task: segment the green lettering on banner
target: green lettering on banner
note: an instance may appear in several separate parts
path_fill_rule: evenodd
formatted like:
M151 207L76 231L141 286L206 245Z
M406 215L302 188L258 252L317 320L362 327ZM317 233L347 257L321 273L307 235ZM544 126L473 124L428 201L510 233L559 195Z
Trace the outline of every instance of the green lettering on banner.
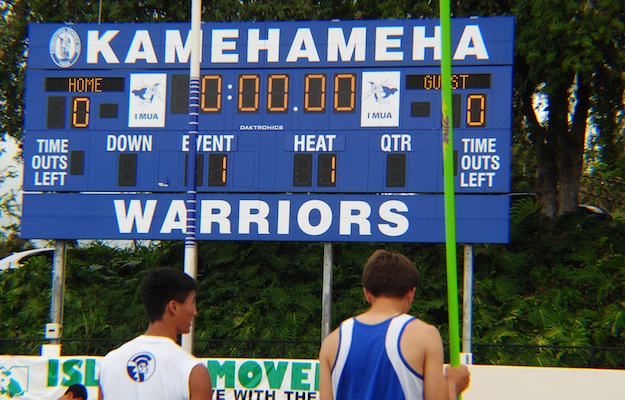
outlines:
M314 384L315 389L313 390L318 391L319 391L320 370L319 366L319 362L316 362L315 365L315 386Z
M283 361L279 362L277 368L274 362L268 361L264 361L264 364L270 389L279 389L281 388L288 365L288 363Z
M56 359L49 359L48 361L47 386L50 387L54 387L58 386L59 361Z
M253 388L258 386L262 379L262 369L259 364L253 361L247 361L243 363L239 369L238 376L239 381L243 387L248 388Z
M311 363L299 362L292 362L292 367L291 390L309 390L311 384L302 382L308 379L308 372L303 370L309 370L311 367Z
M79 359L72 359L63 363L62 369L65 376L61 382L63 386L69 386L73 384L77 384L82 383L82 374L80 368L82 365L83 361Z
M219 361L213 360L209 360L207 367L209 371L213 385L216 385L219 377L224 379L224 388L229 389L233 389L235 385L235 361L225 361L222 365Z
M85 372L85 379L84 383L86 387L97 387L99 383L97 378L96 361L95 359L86 359Z

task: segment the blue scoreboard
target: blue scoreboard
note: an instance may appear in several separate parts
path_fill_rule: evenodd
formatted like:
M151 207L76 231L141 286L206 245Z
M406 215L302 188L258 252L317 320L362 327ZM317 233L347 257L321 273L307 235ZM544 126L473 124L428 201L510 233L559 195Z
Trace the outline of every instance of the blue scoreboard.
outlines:
M199 133L196 139L196 185L198 193L198 240L271 240L444 242L443 182L441 124L440 28L438 20L411 20L208 23L202 24ZM189 93L190 25L181 23L119 24L30 24L25 107L23 237L57 239L183 239L186 221L185 195L189 146ZM508 242L514 18L452 19L452 71L455 171L458 241L470 243Z

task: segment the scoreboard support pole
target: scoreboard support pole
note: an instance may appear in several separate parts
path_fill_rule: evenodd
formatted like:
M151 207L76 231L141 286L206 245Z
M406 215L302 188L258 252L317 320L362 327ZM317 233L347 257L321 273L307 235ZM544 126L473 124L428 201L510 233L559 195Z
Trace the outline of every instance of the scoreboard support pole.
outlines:
M464 244L464 274L463 297L463 317L462 340L462 346L461 361L463 364L470 365L473 363L472 348L472 308L473 286L473 246L470 244Z
M65 281L66 259L66 242L63 240L56 240L53 260L50 315L50 323L46 324L44 333L44 337L48 342L48 344L59 345L62 333L64 304Z
M459 364L460 358L458 297L456 233L454 170L453 152L454 148L451 73L451 27L450 4L449 0L441 0L440 5L441 43L441 67L442 119L444 175L445 223L447 275L450 357L450 363L453 367Z
M198 261L196 237L196 168L197 136L199 129L200 61L201 4L201 0L192 0L191 13L191 55L189 89L189 150L187 160L187 198L186 202L187 212L184 259L184 271L193 278L197 279L197 265ZM188 334L182 335L181 343L182 349L193 355L194 322Z
M323 246L324 255L323 268L323 277L322 300L322 334L321 341L331 332L331 318L332 296L332 291L333 273L332 269L333 261L333 247L332 243L324 243Z

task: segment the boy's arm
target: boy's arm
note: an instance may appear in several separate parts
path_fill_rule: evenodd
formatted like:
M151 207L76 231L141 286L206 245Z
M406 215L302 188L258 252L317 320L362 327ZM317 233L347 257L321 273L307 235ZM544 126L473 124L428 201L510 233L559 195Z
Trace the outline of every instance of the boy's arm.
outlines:
M320 379L320 400L334 400L333 394L332 375L332 366L336 358L338 350L338 333L336 330L326 337L321 346L319 357Z
M459 365L454 367L448 366L445 370L445 375L449 391L449 397L454 400L457 399L458 395L464 391L468 387L470 378L470 374L466 365Z
M442 340L440 334L436 328L432 326L428 326L424 336L425 343L424 378L424 397L429 400L455 400L459 394L468 387L469 379L469 372L467 367L463 365L454 367L448 367L446 371L443 370L443 349Z
M197 364L192 370L189 379L189 396L190 400L211 400L212 396L212 382L206 366L202 364Z

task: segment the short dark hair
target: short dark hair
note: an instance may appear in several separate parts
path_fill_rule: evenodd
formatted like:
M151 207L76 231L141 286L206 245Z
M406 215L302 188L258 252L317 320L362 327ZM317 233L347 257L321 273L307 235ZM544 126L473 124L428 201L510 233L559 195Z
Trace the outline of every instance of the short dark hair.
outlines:
M379 249L375 251L368 260L364 268L362 276L362 283L364 288L374 296L386 296L396 298L400 298L407 294L413 287L418 287L420 279L419 273L414 263L402 254Z
M146 274L142 280L141 287L141 296L148 315L149 321L154 322L162 319L167 305L172 300L183 303L190 293L197 290L197 283L192 277L180 270L172 267L159 267L151 270Z
M66 394L72 393L74 398L78 397L83 399L86 400L88 399L88 393L85 387L81 384L71 384L73 385L69 386L65 393Z

